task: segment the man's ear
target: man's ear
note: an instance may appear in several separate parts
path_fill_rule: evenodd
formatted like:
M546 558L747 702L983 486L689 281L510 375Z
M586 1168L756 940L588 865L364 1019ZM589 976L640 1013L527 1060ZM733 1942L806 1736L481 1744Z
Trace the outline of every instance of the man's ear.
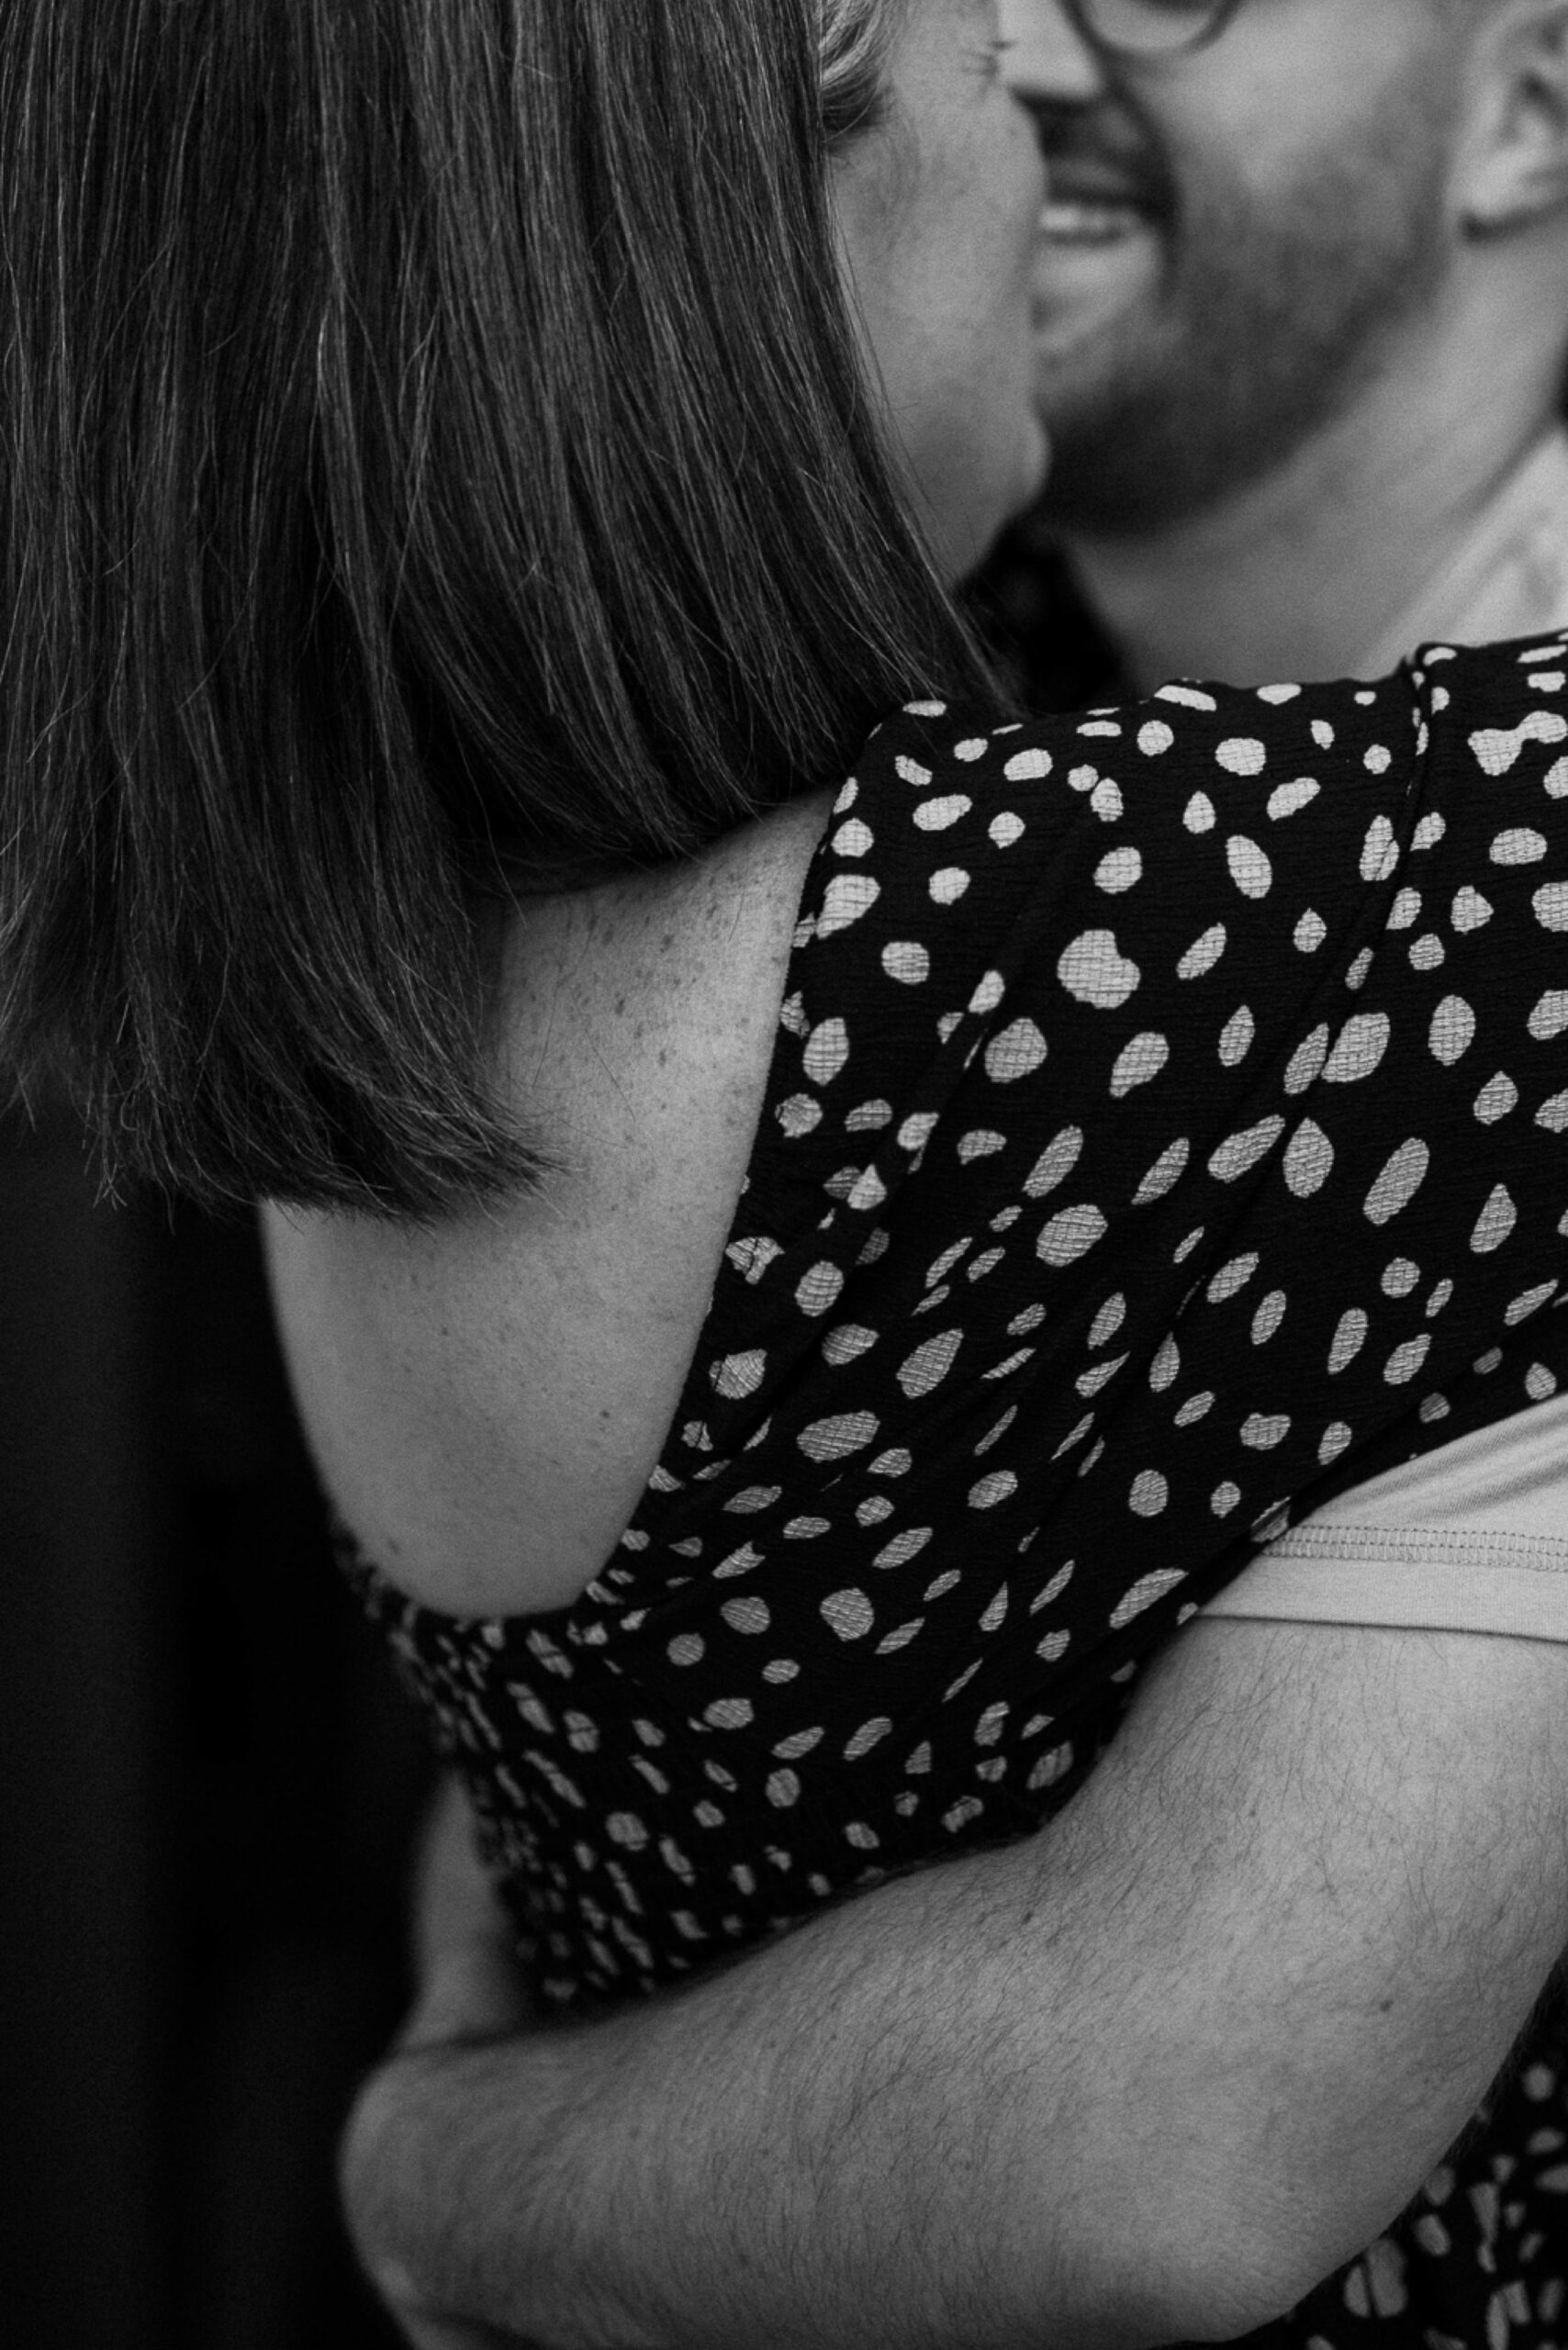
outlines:
M1568 209L1568 0L1504 0L1476 43L1470 130L1461 160L1458 210L1463 227L1476 236L1507 232Z

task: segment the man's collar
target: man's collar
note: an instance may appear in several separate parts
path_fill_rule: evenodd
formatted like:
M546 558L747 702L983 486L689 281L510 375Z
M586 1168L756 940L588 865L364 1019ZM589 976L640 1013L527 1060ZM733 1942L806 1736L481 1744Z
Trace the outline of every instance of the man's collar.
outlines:
M1534 446L1490 500L1462 546L1420 589L1355 666L1356 674L1369 678L1386 674L1419 643L1428 642L1482 643L1568 628L1568 429L1560 423Z

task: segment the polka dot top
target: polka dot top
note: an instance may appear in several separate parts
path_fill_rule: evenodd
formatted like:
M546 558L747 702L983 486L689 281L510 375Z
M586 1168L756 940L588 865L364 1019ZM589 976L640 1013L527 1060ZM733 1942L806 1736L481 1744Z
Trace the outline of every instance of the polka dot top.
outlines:
M1553 1393L1568 1368L1568 638L1466 653L1434 646L1377 687L1168 688L1139 706L989 730L935 702L912 706L872 735L807 874L759 1130L701 1334L658 1465L615 1551L577 1603L533 1617L462 1620L409 1603L342 1534L344 1561L467 1785L541 1998L578 2012L674 1982L891 1871L1036 1829L1076 1790L1115 1730L1145 1661L1290 1522L1351 1483ZM1398 2296L1388 2264L1314 2323L1326 2342ZM1434 2203L1425 2242L1454 2232Z

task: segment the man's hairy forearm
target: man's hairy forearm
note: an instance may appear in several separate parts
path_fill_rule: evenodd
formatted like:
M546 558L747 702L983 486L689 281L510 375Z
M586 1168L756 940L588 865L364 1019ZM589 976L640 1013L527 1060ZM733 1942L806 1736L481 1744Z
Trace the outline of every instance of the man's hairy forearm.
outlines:
M1137 1761L1131 1745L1103 1762L1091 1788L1040 1836L887 1882L688 1987L596 2022L399 2059L379 2077L361 2110L347 2171L351 2213L367 2259L394 2249L429 2306L486 2320L562 2350L934 2350L1128 2349L1196 2334L1238 2333L1273 2311L1254 2302L1230 2310L1187 2291L1186 2248L1224 2242L1238 2290L1246 2266L1193 2137L1189 2088L1204 2054L1174 2027L1184 1942L1149 1860L1116 1838L1116 1777Z
M1298 1627L1194 1626L1151 1667L1117 1740L1077 1797L1037 1836L882 1884L688 1987L599 2021L398 2059L372 2082L351 2133L345 2174L353 2225L371 2267L400 2262L418 2302L570 2350L1115 2350L1243 2333L1280 2314L1391 2223L1470 2117L1526 2021L1568 1934L1568 1658L1544 1644Z
M401 2058L382 2076L361 2120L378 2210L350 2196L362 2244L395 2244L425 2300L570 2350L737 2350L1009 2345L1073 2350L1169 2342L1191 2319L1139 2266L1133 2214L1150 2119L1134 2066L1116 2095L1114 2051L1082 2045L1083 2001L1073 1997L1074 1937L1058 1923L1055 1967L1030 1909L1042 1857L1034 1846L963 1860L886 1885L689 1988L599 2022ZM1039 2132L1042 2050L1058 2049L1058 2141L1043 2168ZM1022 1940L1039 1998L1059 2009L1060 2031L1042 2035L1034 1999L1020 2017L1016 1978ZM1061 1852L1053 1865L1053 1908L1062 1906Z

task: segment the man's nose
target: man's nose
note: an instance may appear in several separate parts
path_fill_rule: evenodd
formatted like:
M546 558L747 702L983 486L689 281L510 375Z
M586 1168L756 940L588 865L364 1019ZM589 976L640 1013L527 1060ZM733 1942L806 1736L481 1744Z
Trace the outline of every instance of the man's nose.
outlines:
M1020 97L1060 104L1091 103L1103 94L1104 79L1101 62L1081 37L1059 0L999 0L1002 38L1014 44L1003 60L1007 83Z

